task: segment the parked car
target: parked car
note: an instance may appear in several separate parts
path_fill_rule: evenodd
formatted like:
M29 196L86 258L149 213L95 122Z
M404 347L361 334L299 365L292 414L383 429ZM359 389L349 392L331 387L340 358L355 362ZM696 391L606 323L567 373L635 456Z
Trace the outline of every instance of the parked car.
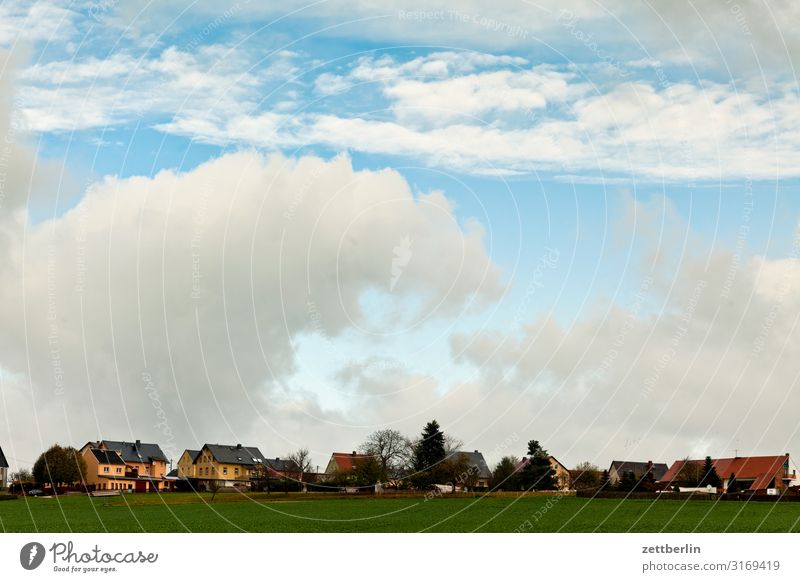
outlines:
M28 496L38 497L43 496L45 495L44 491L40 489L31 489L25 494Z

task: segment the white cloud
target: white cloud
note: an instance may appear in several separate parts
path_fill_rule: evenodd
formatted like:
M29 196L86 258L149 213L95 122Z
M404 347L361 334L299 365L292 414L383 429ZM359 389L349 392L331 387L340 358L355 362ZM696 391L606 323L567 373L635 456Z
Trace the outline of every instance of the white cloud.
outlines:
M184 122L184 126L201 125L204 118L224 119L237 113L256 110L264 84L277 78L272 68L251 72L249 57L241 50L209 44L190 51L173 46L167 47L155 58L138 57L127 53L116 53L105 59L90 57L84 61L52 61L33 65L21 74L19 92L28 126L31 130L42 132L79 130L126 124L143 117L150 119L166 116L191 119L192 123Z
M502 294L499 272L486 255L482 231L473 225L458 226L450 202L439 192L414 196L403 178L394 171L354 171L346 156L328 162L315 158L296 159L242 152L215 159L188 173L163 172L152 178L107 179L90 187L80 204L61 217L31 227L22 214L4 225L11 238L0 263L0 368L17 379L3 384L10 432L21 458L30 458L53 440L80 442L99 436L153 440L181 448L205 441L254 442L273 454L283 455L294 442L327 449L329 441L322 428L338 416L322 411L309 394L287 382L296 367L293 342L300 334L322 334L333 341L343 331L367 324L362 295L379 291L391 302L413 301L416 310L404 312L401 323L455 318ZM390 291L394 247L407 236L413 241L413 254ZM34 409L41 438L30 431Z
M79 14L69 9L69 3L59 2L38 1L33 3L23 0L6 0L0 6L0 47L6 47L39 41L52 42L62 42L69 38L75 31L75 24Z

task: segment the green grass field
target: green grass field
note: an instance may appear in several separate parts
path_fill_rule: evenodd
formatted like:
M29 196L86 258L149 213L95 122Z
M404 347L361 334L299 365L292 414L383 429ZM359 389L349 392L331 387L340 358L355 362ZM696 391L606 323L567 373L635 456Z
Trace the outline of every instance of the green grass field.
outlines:
M173 494L162 496L153 495L135 495L111 498L91 498L84 496L68 496L55 499L24 498L0 502L0 531L11 532L417 532L513 532L518 530L541 532L800 532L800 503L726 502L688 501L591 500L572 497L469 497L425 499L421 497L401 498L304 498L302 494L259 496L249 499L236 494L219 494L211 504L210 494Z

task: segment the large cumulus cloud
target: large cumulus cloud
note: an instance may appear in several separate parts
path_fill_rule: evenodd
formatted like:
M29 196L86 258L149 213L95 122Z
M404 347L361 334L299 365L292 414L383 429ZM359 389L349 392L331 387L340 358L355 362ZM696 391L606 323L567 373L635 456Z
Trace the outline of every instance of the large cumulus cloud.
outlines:
M368 326L363 294L406 306L398 323L407 326L438 318L451 319L503 293L499 272L486 255L483 230L473 223L458 224L450 202L440 193L415 194L396 171L354 171L349 159L290 158L242 152L223 156L188 172L163 171L153 178L107 178L90 186L78 204L63 216L31 226L22 212L8 222L16 233L0 269L0 365L5 372L5 408L21 459L29 461L40 447L55 439L79 444L90 438L139 438L160 441L174 454L202 442L254 442L274 454L286 453L286 440L305 444L320 431L319 418L346 423L356 421L328 414L288 380L296 366L293 340L300 333L336 338L343 330Z

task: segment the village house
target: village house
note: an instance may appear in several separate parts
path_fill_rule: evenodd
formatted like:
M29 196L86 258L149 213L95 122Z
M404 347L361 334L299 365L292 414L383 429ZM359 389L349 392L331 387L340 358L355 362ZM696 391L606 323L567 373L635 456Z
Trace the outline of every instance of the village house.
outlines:
M372 455L366 454L361 454L354 451L351 453L342 453L336 452L332 453L331 457L327 465L324 473L327 478L332 478L338 474L349 472L354 470L359 462L366 459L372 458Z
M551 455L548 458L555 480L557 487L561 490L568 490L571 486L571 472L560 461ZM528 457L523 457L516 466L514 472L517 473L521 472L529 462Z
M463 455L466 459L470 473L468 481L473 483L471 487L475 489L485 490L489 488L492 475L491 471L480 451L476 450L471 452L467 451L456 451L447 456L452 459Z
M265 461L264 456L257 447L238 445L207 444L203 445L194 462L196 478L202 484L208 486L212 484L227 487L249 488L252 481L257 475L259 467L263 466Z
M267 475L271 478L284 478L294 480L300 480L302 477L300 467L294 460L288 459L275 458L273 459L265 459L265 464L267 471Z
M93 490L118 490L132 492L151 492L171 489L171 483L166 478L167 459L159 445L152 443L143 443L138 440L132 442L103 440L96 442L89 442L79 450L87 465L87 474L84 482Z
M642 479L647 473L652 471L654 481L661 481L668 469L667 463L654 463L651 461L621 461L613 460L608 470L609 480L610 485L617 485L622 479L625 473L631 473L637 481Z
M785 455L741 457L712 459L712 464L722 483L722 492L727 492L731 477L735 476L737 486L740 491L761 494L772 492L779 494L786 490L797 477L796 470L790 470L790 456L787 452ZM660 481L665 488L680 485L689 469L695 474L700 474L705 463L705 459L675 461Z
M0 490L5 489L7 484L8 474L8 470L9 466L2 450L0 447Z
M197 478L197 468L196 461L201 452L200 450L194 450L186 449L182 454L177 464L177 470L176 477L184 479L193 479Z

